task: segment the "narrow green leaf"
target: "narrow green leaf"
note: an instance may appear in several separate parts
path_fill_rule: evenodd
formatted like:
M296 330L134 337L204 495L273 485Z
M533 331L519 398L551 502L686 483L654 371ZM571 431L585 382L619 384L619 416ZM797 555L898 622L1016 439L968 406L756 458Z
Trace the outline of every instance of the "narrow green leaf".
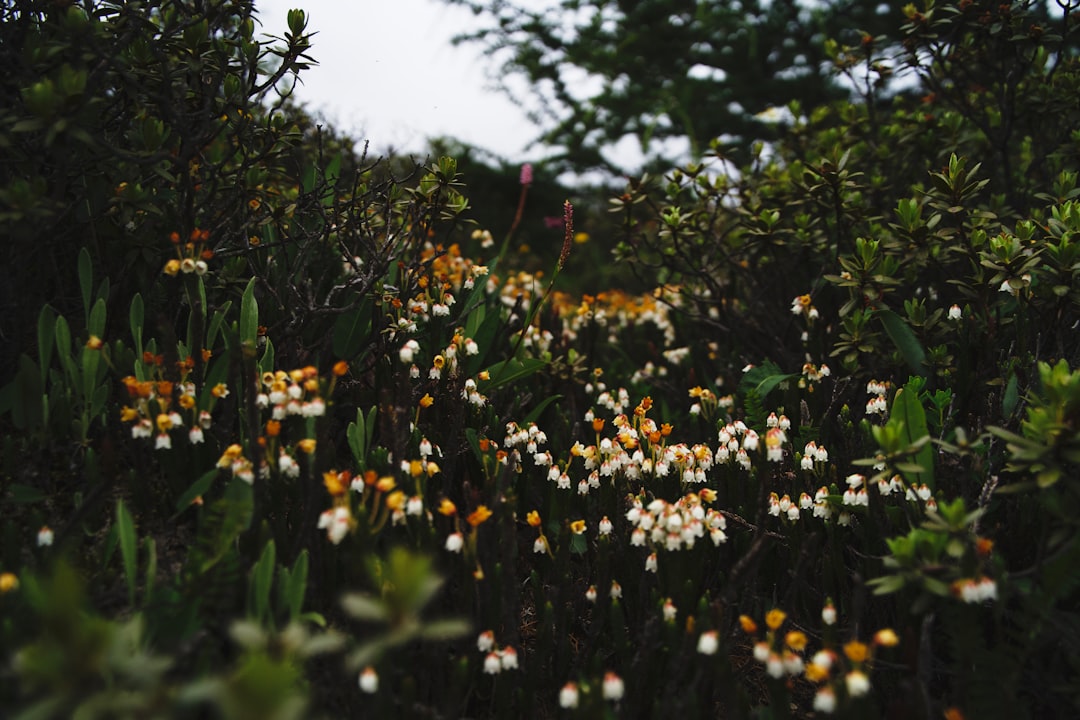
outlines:
M563 395L553 395L547 397L527 414L523 421L524 425L526 426L537 421L545 409L552 403L562 399Z
M145 573L144 592L144 605L149 604L152 600L157 571L157 562L156 543L152 537L146 537L143 542L147 559L147 564Z
M176 506L177 513L182 512L192 505L196 498L203 495L207 492L218 473L218 469L215 467L205 473L188 488L178 500Z
M369 595L355 592L345 594L341 599L341 604L346 613L355 619L364 621L381 622L388 620L390 616L388 608L378 599Z
M78 278L83 306L84 312L84 319L89 325L89 317L91 305L92 285L93 281L92 274L92 259L87 249L84 246L80 251L77 263Z
M432 621L425 623L420 630L420 637L427 640L438 641L452 640L466 635L471 632L471 625L468 620L461 618L453 618Z
M355 461L362 467L366 467L366 455L367 448L366 444L365 421L363 411L357 407L356 420L348 425L347 430L347 439Z
M134 606L137 580L136 576L137 566L137 539L136 530L133 519L122 500L118 500L116 508L116 520L122 561L124 568L125 578L128 589L128 599L129 605Z
M45 305L39 314L37 330L39 368L41 376L42 388L46 385L56 333L57 316L50 306Z
M242 297L239 330L239 336L242 344L251 348L256 347L258 331L258 305L254 295L255 277L248 282Z
M890 414L889 424L897 423L902 424L908 446L922 442L920 449L913 455L913 461L922 468L921 472L915 473L901 471L909 483L917 482L924 483L934 490L933 448L925 439L929 434L925 412L916 391L911 390L912 384L910 381L907 386L897 391Z
M371 313L366 303L353 310L342 314L335 321L332 333L332 346L334 355L339 358L350 360L359 354L370 334L370 327Z
M289 613L290 621L298 620L302 610L306 592L309 567L309 555L306 549L300 552L291 570L288 574L289 582L284 585L285 605Z
M1002 403L1003 415L1006 419L1011 417L1017 406L1019 400L1018 385L1018 378L1015 372L1011 373L1004 392Z
M135 342L135 348L138 356L142 357L143 350L144 304L140 293L136 293L132 299L131 305L129 311L129 321L132 337Z
M261 623L266 619L269 610L270 596L276 564L276 547L274 541L270 540L266 544L260 558L252 569L251 588L252 611L255 618Z
M901 317L891 310L879 310L876 314L881 320L886 332L911 370L918 375L925 371L925 352L909 325Z
M258 369L260 376L268 372L272 372L274 368L275 358L275 349L273 344L269 337L266 337L266 345L263 354L258 363Z

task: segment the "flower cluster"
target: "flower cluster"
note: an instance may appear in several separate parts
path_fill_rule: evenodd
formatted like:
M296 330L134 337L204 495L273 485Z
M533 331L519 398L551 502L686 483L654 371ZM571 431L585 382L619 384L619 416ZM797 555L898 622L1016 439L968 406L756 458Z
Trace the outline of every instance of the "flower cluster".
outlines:
M503 671L518 669L518 654L514 647L509 645L501 647L496 644L494 632L489 630L480 633L477 639L477 647L480 653L484 654L483 670L486 674L495 675Z
M693 548L698 540L708 535L713 544L717 546L727 541L725 516L719 510L704 507L704 503L710 503L716 500L716 493L708 488L698 493L690 493L671 503L658 498L645 504L641 496L629 498L630 508L625 515L632 528L630 542L632 546L647 547L654 551L658 549L670 552Z
M212 426L212 418L208 408L199 408L198 391L195 383L187 380L194 361L189 360L180 362L181 382L177 383L163 379L151 380L141 380L132 375L122 379L130 403L121 408L121 421L131 424L131 436L136 439L154 439L155 448L160 450L171 449L175 431L187 427L186 437L191 444L204 443L204 432ZM228 387L222 383L210 388L206 396L206 405L210 406L216 399L226 397L229 393ZM144 352L143 365L153 369L153 374L161 377L162 357Z
M214 257L214 252L206 246L210 236L209 230L195 228L191 232L187 241L181 243L181 235L177 232L172 232L169 237L170 243L176 248L176 257L168 260L163 269L163 273L170 276L175 276L179 273L186 274L205 275L208 270L207 261Z
M888 411L887 396L890 386L889 382L884 382L873 380L868 382L866 390L871 397L867 402L865 411L867 415L878 415L883 418L887 416Z

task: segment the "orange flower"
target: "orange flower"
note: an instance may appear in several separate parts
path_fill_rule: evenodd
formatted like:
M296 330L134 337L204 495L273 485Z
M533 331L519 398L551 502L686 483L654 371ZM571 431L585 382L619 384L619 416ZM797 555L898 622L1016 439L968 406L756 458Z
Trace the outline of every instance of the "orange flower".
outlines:
M298 441L298 448L303 452L310 455L316 450L316 440L312 438L306 438Z
M527 514L526 519L527 523L532 527L539 527L541 524L541 519L539 514L536 510L532 510Z
M344 375L348 372L349 368L348 363L344 360L339 360L333 367L333 371L334 375L339 377Z
M805 634L800 631L789 631L785 637L785 643L787 647L794 651L799 652L803 651L806 647L807 643L807 638Z
M602 431L605 423L604 419L600 418L595 418L592 422L592 427L594 431L598 433Z
M270 437L275 437L279 436L281 429L281 422L273 419L267 421L266 426L266 435Z
M491 517L492 511L484 505L479 505L474 511L467 516L467 522L473 527L477 527Z
M432 406L434 402L434 398L429 394L425 394L420 400L419 403L420 407L424 408L428 408Z
M446 498L443 498L440 503L438 508L438 512L443 515L448 517L456 514L456 506L452 501Z
M769 629L775 631L782 625L786 618L786 613L779 609L773 609L767 613L765 622Z
M747 634L752 635L756 634L758 628L755 621L747 615L740 615L739 620L742 630Z
M848 659L854 663L864 663L868 656L868 647L863 643L857 641L853 641L843 645L843 650Z

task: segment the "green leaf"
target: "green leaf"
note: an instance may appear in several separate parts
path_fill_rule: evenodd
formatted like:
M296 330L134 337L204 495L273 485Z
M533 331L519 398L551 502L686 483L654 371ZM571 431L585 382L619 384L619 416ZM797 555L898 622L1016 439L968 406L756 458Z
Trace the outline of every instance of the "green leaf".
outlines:
M129 311L129 322L132 336L135 342L135 348L138 356L141 358L143 350L144 304L140 293L136 293L132 299Z
M487 392L533 375L548 364L545 360L537 358L525 358L520 360L509 359L487 369L493 379L484 386L483 390Z
M309 554L305 548L298 555L291 570L286 573L285 568L282 569L279 579L284 601L283 603L289 614L290 622L299 619L305 598L309 568ZM288 582L283 582L283 576L287 574Z
M1018 384L1018 378L1015 372L1011 372L1003 394L1002 405L1002 409L1004 418L1010 418L1015 410L1019 401Z
M38 355L42 386L44 388L46 384L53 350L56 330L57 316L50 306L45 305L39 314L37 330L38 344Z
M128 599L129 605L134 605L137 580L136 576L137 566L137 541L136 530L133 519L122 500L118 500L116 508L116 520L122 561L124 568L125 578L128 589Z
M92 260L89 252L84 246L80 251L77 263L78 278L81 294L84 312L84 318L89 325L89 316L91 304L92 286Z
M215 467L205 473L188 488L178 500L176 506L176 512L180 513L189 508L196 498L206 494L218 473L218 469Z
M900 468L908 483L921 482L934 490L933 453L932 445L925 440L929 435L925 411L913 386L921 382L921 377L914 384L910 381L905 387L898 390L894 398L889 421L889 425L900 424L908 446L923 443L913 457L914 462L921 467L921 472L906 472Z
M884 309L879 311L875 314L881 319L886 332L913 373L921 374L925 369L925 352L909 325L899 316L891 310Z
M239 336L242 344L253 349L256 347L258 331L258 303L254 296L254 289L256 278L252 277L248 283L242 295L239 330Z
M147 564L145 572L144 591L144 605L151 601L153 594L157 573L157 562L156 543L152 537L146 537L143 543L147 559Z
M354 358L359 354L370 334L370 322L371 316L369 306L365 303L353 310L340 315L335 322L332 333L332 347L334 355L339 358L350 360Z
M261 623L265 620L269 610L270 593L272 586L276 564L276 547L273 540L269 540L264 547L262 554L252 570L251 581L251 610L256 620Z
M422 627L419 634L422 639L437 641L453 640L471 633L471 625L468 620L461 618L452 618L427 622Z
M523 421L523 425L527 426L531 423L536 422L545 409L552 403L562 399L563 395L553 395L547 397L542 401L527 414Z
M367 436L365 426L365 418L362 410L357 407L356 420L348 425L347 430L347 439L355 461L363 468L366 468L367 442Z
M266 337L266 345L263 354L258 363L258 370L260 376L268 372L272 372L274 368L275 358L275 349L273 344L269 337Z
M356 592L344 594L341 599L341 604L346 613L357 620L373 622L387 622L390 618L390 612L384 603L370 595Z

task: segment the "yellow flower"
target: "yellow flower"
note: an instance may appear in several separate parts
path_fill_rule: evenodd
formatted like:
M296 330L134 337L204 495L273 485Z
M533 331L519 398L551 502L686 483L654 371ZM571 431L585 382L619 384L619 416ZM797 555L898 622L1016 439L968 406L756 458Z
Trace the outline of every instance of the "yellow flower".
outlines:
M343 495L347 492L347 484L348 476L344 474L340 475L337 471L332 470L324 473L324 485L329 493L335 497Z
M376 489L381 492L388 492L392 490L396 487L396 482L392 477L388 476L380 477L376 483Z
M829 669L821 665L812 662L807 664L804 671L805 676L809 681L817 683L825 681L829 676Z
M807 637L802 631L791 631L786 634L785 639L785 643L792 651L800 652L804 650L807 644Z
M863 643L857 641L853 641L844 645L843 648L845 654L849 660L855 663L864 663L868 656L868 647Z
M156 416L156 424L160 432L165 432L172 428L173 424L169 414L162 413Z
M19 586L19 581L17 576L10 572L5 572L0 575L0 594L6 594L11 591L16 590Z
M573 533L577 535L580 535L584 533L586 529L586 523L583 519L579 519L574 521L570 523L570 528Z
M886 647L893 647L899 643L899 639L895 632L890 628L885 628L878 631L874 636L874 642L878 645Z
M773 609L767 613L765 622L769 629L775 631L782 625L786 618L786 613L779 609Z
M233 444L226 448L226 449L217 463L218 468L224 468L232 465L233 461L240 457L242 453L242 447L238 444Z
M429 461L426 465L426 472L429 478L440 472L440 467L434 461Z
M491 517L492 511L484 505L479 505L473 512L468 515L467 521L472 527L477 527Z
M423 463L419 460L412 460L409 464L409 472L412 477L419 477L424 471Z
M454 503L447 498L443 498L438 508L438 512L443 515L448 517L456 514L456 507Z
M163 268L164 273L170 276L176 276L180 270L180 261L174 258L168 261Z
M131 422L139 418L139 414L137 410L130 407L126 406L121 409L121 420L124 422Z
M316 446L316 440L312 438L306 438L299 441L297 445L300 450L306 454L311 454L315 452Z
M395 511L403 509L405 504L406 498L404 492L400 490L396 490L386 497L386 504L389 509Z
M536 510L532 510L527 514L526 519L527 523L532 527L539 527L541 524L541 519L539 514Z
M100 350L104 344L100 337L94 335L90 335L85 345L87 349L94 350Z
M226 397L229 393L227 386L223 383L219 383L212 388L211 392L214 396L218 398L222 398Z
M420 400L419 403L420 407L424 408L428 408L432 406L434 402L434 398L429 394L425 394Z

